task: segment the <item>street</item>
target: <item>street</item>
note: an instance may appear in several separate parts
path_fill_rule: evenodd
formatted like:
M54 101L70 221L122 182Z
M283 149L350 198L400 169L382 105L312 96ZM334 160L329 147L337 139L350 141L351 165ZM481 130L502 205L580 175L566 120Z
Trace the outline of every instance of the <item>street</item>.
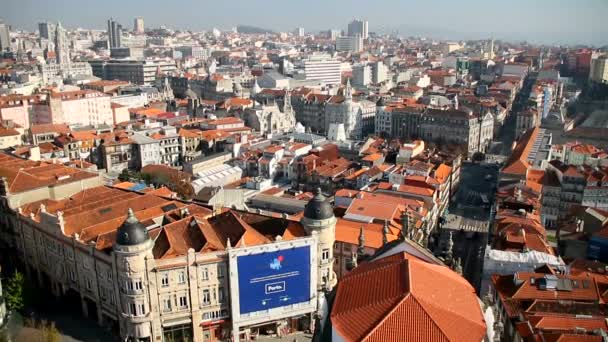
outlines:
M463 275L479 292L481 283L481 276L483 265L484 252L488 241L488 228L492 218L491 208L493 204L499 170L497 165L488 164L464 163L461 169L460 186L449 207L449 221L444 222L439 233L439 241L437 252L445 253L451 231L454 245L452 253L455 259L461 260Z

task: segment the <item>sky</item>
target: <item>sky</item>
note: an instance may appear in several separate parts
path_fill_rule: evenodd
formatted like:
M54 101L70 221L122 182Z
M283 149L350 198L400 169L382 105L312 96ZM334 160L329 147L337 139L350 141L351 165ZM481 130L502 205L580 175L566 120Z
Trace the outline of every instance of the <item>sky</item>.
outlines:
M372 0L218 0L214 1L204 0L0 0L0 18L17 29L35 30L37 22L60 20L68 29L77 27L104 29L108 18L113 17L125 27L132 28L134 16L144 17L146 27L157 27L164 25L170 28L185 30L207 30L215 27L226 29L238 25L251 25L278 31L286 31L303 26L308 33L332 28L345 30L348 22L354 18L362 18L369 21L369 31L387 33L396 31L403 36L423 36L440 39L483 39L490 38L553 44L583 44L608 45L608 0Z

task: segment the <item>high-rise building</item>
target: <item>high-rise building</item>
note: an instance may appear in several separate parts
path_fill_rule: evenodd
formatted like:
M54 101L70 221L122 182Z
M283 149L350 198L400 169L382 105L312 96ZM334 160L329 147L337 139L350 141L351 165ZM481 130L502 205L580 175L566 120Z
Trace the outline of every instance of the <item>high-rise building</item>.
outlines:
M374 84L378 84L384 82L388 77L388 71L386 66L382 61L378 61L372 65L372 81Z
M604 55L596 58L592 59L591 64L591 68L589 76L590 80L595 82L604 83L608 83L608 55Z
M315 80L329 84L341 84L341 76L340 61L336 60L325 54L311 55L304 63L304 68L307 80Z
M39 35L41 39L46 39L51 41L55 41L54 35L55 29L55 25L51 23L47 22L42 22L38 24L39 31Z
M59 21L55 30L55 45L56 63L62 66L70 64L69 49L68 43L67 41L66 32Z
M353 80L353 84L357 86L366 86L370 84L371 83L372 75L372 71L370 66L361 64L362 65L357 65L353 66L353 72L352 70Z
M1 21L0 22L0 52L9 51L11 48L10 32L10 28L9 25Z
M303 27L299 27L294 30L295 35L299 37L304 37L305 33L305 31Z
M135 33L144 33L144 19L141 17L136 17L134 20L134 29L133 29Z
M358 19L354 19L351 23L348 24L348 36L354 36L358 34L359 35L364 39L368 39L368 21Z
M121 47L122 43L122 26L111 18L111 19L108 20L108 47L111 48Z
M342 34L341 30L335 29L330 29L328 32L328 36L331 40L335 40L342 35Z
M336 44L335 46L337 51L344 52L360 52L363 48L363 39L359 34L352 36L340 37L336 38Z

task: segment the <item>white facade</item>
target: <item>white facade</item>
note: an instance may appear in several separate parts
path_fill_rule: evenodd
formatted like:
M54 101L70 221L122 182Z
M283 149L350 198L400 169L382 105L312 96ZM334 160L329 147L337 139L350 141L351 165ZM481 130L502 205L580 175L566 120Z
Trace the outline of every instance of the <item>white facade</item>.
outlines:
M379 61L373 64L372 73L372 81L374 84L378 84L383 82L387 80L388 78L388 69L385 64L381 61Z
M134 19L134 32L137 33L144 33L144 20L142 17L138 17Z
M372 68L368 65L364 65L361 64L353 66L352 72L353 78L353 85L358 86L366 86L372 82Z
M309 57L309 59L304 62L304 68L307 80L315 80L329 84L341 84L341 62L332 58L328 55L314 55Z
M592 59L591 64L590 74L589 76L590 80L597 82L604 83L608 83L608 56L605 55Z

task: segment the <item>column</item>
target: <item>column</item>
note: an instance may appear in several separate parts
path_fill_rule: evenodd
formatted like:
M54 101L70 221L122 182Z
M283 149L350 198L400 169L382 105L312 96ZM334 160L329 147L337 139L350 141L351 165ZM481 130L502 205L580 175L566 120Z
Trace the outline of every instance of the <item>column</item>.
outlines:
M88 306L86 300L84 296L81 296L81 305L83 316L88 318L89 317Z
M99 326L103 327L104 325L103 312L101 307L101 303L99 301L96 306L97 308L97 322Z

